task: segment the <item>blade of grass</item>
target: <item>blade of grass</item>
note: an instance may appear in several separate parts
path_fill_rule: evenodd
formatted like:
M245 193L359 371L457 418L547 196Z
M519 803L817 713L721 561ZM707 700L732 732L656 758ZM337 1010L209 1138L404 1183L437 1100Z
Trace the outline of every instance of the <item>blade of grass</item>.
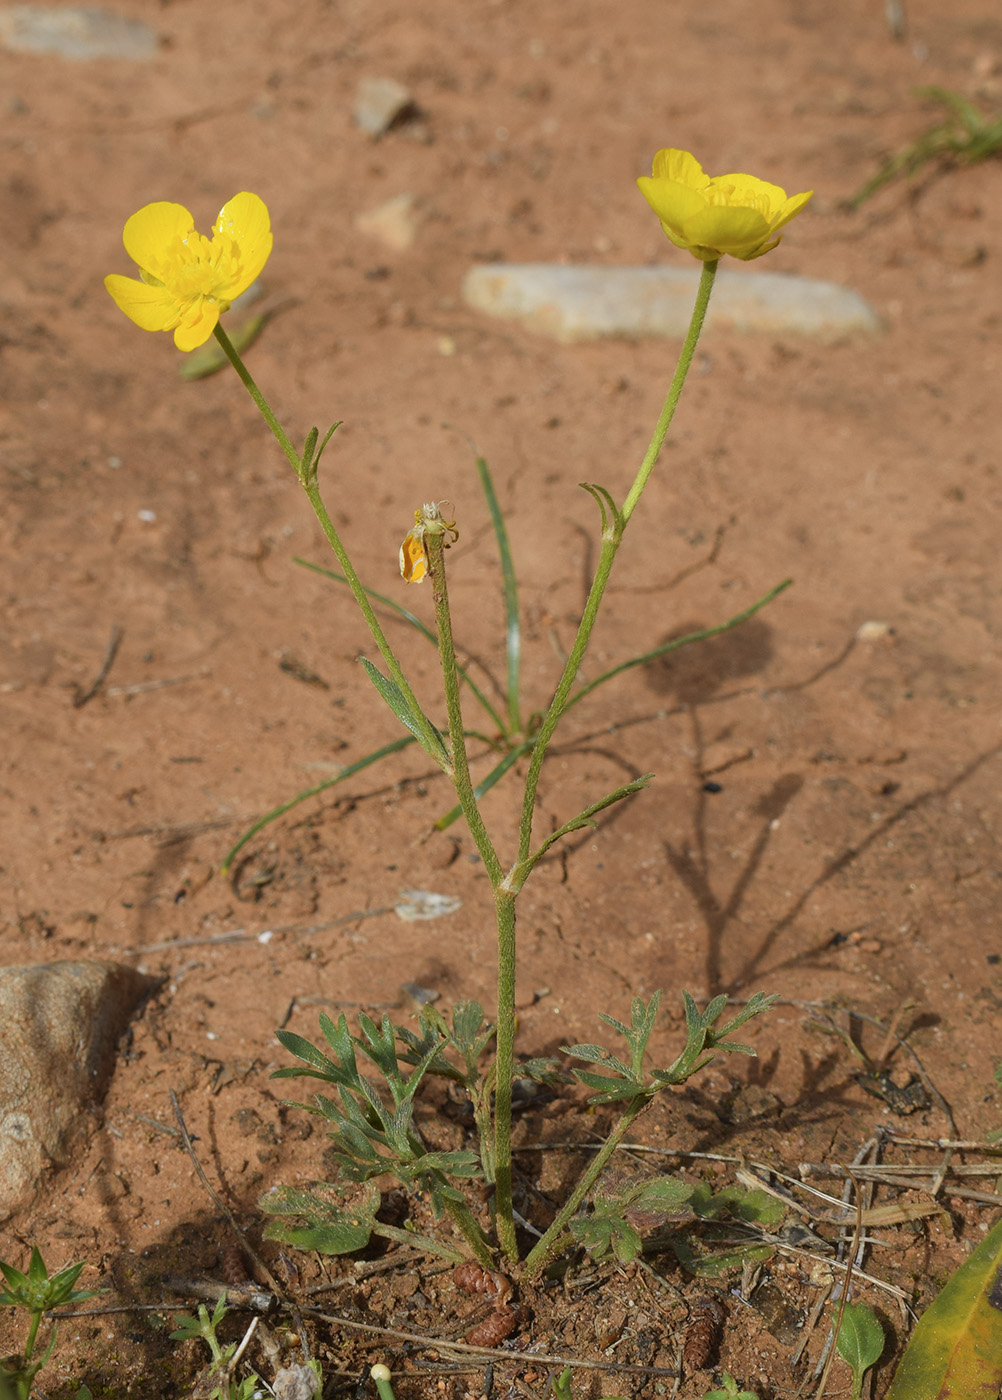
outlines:
M335 776L299 793L282 804L272 809L255 822L242 836L226 855L219 870L224 879L229 873L235 858L247 843L263 828L302 802L345 780L384 758L416 742L414 736L408 735L388 744L348 766Z
M598 687L622 672L647 663L684 646L711 638L738 626L766 606L793 583L791 579L786 579L771 589L768 593L744 610L722 623L672 640L652 650L623 663L602 674L586 684L568 698L564 709L564 713Z
M520 681L521 631L517 582L504 515L497 497L488 464L484 457L478 456L475 463L483 493L487 503L498 547L502 571L506 619L505 634L507 669L506 691L509 726L507 733L511 735L521 733L523 729L520 710Z
M437 635L419 617L391 598L363 585L367 596L394 612L418 631L434 646L438 646ZM457 664L458 674L501 734L507 732L505 724L496 709L472 679L468 671ZM347 584L345 577L338 572L315 564L295 555L292 562L337 582Z

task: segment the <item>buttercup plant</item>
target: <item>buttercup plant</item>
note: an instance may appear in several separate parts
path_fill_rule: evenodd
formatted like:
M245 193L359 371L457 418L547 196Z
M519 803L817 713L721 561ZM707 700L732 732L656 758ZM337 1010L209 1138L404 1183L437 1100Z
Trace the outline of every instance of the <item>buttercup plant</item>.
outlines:
M333 1087L333 1095L318 1093L310 1110L331 1122L341 1177L363 1184L389 1171L407 1187L427 1193L437 1216L448 1215L466 1247L387 1226L375 1218L380 1196L373 1185L348 1201L278 1188L260 1203L271 1214L304 1217L306 1226L271 1225L271 1236L336 1254L363 1247L373 1233L402 1237L458 1261L473 1256L484 1270L520 1265L531 1279L574 1241L598 1253L611 1246L619 1258L634 1257L641 1242L628 1217L637 1192L603 1193L600 1225L590 1231L574 1219L633 1120L663 1088L683 1083L719 1052L755 1053L730 1036L773 1000L759 993L723 1025L726 997L716 997L702 1013L684 992L687 1033L684 1050L666 1070L649 1068L645 1059L661 996L633 1002L630 1024L601 1017L628 1045L624 1059L598 1044L564 1047L567 1054L588 1066L573 1075L594 1092L592 1102L622 1104L621 1118L556 1217L521 1261L512 1190L511 1123L514 1078L552 1080L557 1072L552 1061L515 1062L516 901L537 863L565 836L593 824L597 814L648 786L649 773L602 796L541 840L533 835L536 796L543 764L561 719L588 687L574 688L622 540L660 455L692 362L721 256L754 259L777 247L783 228L810 200L748 175L707 176L692 154L664 149L639 187L671 241L701 261L701 276L688 332L654 434L621 504L605 485L581 483L599 507L602 546L581 621L549 705L513 752L527 757L517 850L503 859L484 824L470 770L460 688L470 680L456 660L444 552L460 528L434 499L419 508L401 549L401 573L408 584L431 579L447 724L434 724L419 703L373 609L371 594L359 578L318 489L319 461L338 425L308 433L301 453L281 426L218 319L263 268L273 241L267 208L255 194L239 193L220 211L210 239L197 234L187 208L166 202L147 205L125 224L125 247L140 269L140 280L111 275L105 282L119 307L143 329L172 332L178 348L191 351L213 334L257 405L302 485L386 668L363 657L361 665L407 733L378 756L416 741L451 783L492 887L497 929L497 1016L491 1025L477 1002L457 1005L450 1022L431 1007L421 1012L418 1031L361 1017L359 1037L350 1033L345 1019L319 1018L328 1050L286 1031L279 1039L303 1064L276 1071L280 1077L311 1077ZM463 1087L472 1104L478 1139L476 1150L442 1153L428 1150L414 1118L415 1096L428 1074L444 1076ZM665 1176L645 1189L644 1206L668 1218L688 1195L684 1184ZM492 1213L489 1225L471 1207L462 1184L477 1178ZM503 558L508 541L482 471ZM507 719L514 727L518 697L509 686ZM509 668L513 657L511 597L507 595ZM501 1293L496 1317L506 1320ZM493 1062L482 1066L493 1040Z

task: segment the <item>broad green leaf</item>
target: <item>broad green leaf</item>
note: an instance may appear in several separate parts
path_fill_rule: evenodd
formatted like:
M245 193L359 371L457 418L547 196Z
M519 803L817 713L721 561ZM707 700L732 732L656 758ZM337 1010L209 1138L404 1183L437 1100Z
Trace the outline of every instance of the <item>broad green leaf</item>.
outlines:
M266 1228L265 1236L304 1249L312 1249L329 1254L345 1254L364 1248L371 1237L375 1214L380 1202L379 1192L373 1188L348 1208L322 1199L308 1191L278 1185L259 1199L259 1208L269 1215L298 1215L308 1221L305 1227L290 1226L274 1221Z
M918 1322L885 1400L998 1400L1002 1382L1002 1219L952 1276Z
M771 1246L752 1244L723 1252L699 1254L680 1235L670 1238L669 1246L686 1272L697 1278L715 1279L740 1270L748 1263L763 1262L768 1260L774 1252Z
M705 1183L698 1183L692 1191L689 1204L695 1213L702 1218L712 1220L724 1215L768 1228L778 1224L784 1216L785 1208L782 1202L761 1189L746 1190L737 1186L728 1187L715 1195Z
M641 1237L622 1216L602 1214L572 1219L569 1226L570 1232L574 1239L596 1258L602 1257L610 1248L621 1263L629 1263L642 1252L643 1245Z
M271 1222L264 1231L264 1237L305 1250L314 1250L322 1254L338 1255L356 1252L368 1244L372 1231L364 1226L347 1223L340 1225L296 1227L285 1226L280 1222Z
M843 1310L836 1344L839 1355L851 1367L853 1374L853 1396L855 1400L860 1396L864 1373L879 1361L885 1347L885 1335L881 1324L871 1309L864 1305L847 1302ZM837 1307L833 1321L839 1316Z

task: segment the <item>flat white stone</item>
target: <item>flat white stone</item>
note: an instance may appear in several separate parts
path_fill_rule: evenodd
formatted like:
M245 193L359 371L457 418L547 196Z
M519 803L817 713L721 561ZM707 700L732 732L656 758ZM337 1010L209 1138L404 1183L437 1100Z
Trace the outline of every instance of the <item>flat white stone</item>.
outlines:
M473 267L464 278L462 295L469 306L494 317L518 321L530 329L564 344L606 338L685 337L700 276L699 268L576 266L544 264L486 264ZM853 333L874 333L881 329L880 317L856 291L833 283L787 274L722 268L717 275L707 317L707 327L726 326L743 331L772 334L795 333L832 341Z
M413 99L409 90L392 78L380 77L365 77L358 83L353 112L355 122L363 131L375 137L383 135L404 112L412 106Z
M159 46L157 33L142 21L130 19L92 7L73 7L57 8L24 4L5 7L0 12L0 46L14 52L52 54L77 61L110 58L133 60L149 60L156 56Z

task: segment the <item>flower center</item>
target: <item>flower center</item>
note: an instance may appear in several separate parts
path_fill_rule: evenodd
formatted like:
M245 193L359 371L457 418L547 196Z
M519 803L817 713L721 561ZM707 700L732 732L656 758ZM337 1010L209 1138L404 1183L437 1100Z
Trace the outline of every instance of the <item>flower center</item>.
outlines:
M228 235L216 233L211 240L193 230L165 252L158 261L159 265L147 269L157 280L163 283L178 302L187 303L201 297L219 301L228 301L228 290L238 282L240 271L240 249L235 240Z

